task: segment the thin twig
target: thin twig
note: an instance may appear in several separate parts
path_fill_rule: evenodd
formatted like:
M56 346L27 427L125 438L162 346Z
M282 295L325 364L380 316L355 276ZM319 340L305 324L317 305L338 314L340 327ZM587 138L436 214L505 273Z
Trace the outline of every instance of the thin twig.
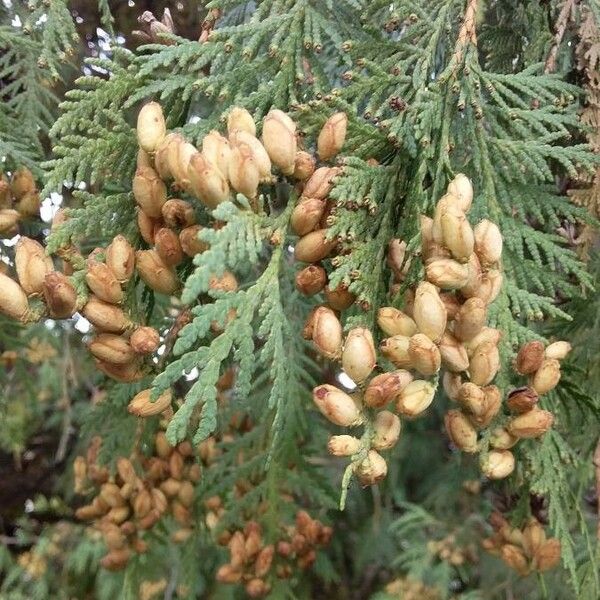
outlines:
M55 464L61 463L65 458L72 425L72 408L69 390L69 375L73 370L70 348L69 335L65 331L64 338L64 356L62 378L62 392L61 405L64 411L61 436L59 442L55 456Z
M191 309L188 307L184 307L179 314L173 323L173 324L167 333L164 341L165 349L157 365L157 369L161 371L163 366L175 343L177 337L182 328L186 325L191 322L192 316Z
M597 443L593 457L593 463L595 467L596 493L598 503L598 507L597 509L598 513L597 532L597 538L600 539L600 437Z
M549 53L545 63L544 73L548 74L554 72L556 65L556 58L569 21L571 15L577 1L578 0L565 0L556 22L554 39Z

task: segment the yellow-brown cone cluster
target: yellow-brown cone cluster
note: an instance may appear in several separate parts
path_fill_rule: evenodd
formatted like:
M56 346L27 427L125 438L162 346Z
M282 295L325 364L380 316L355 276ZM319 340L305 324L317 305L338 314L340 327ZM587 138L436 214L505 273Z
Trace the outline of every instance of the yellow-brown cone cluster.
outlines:
M219 582L234 584L243 583L249 598L262 598L268 594L272 586L270 582L273 578L288 579L299 569L307 569L314 563L318 549L328 544L332 534L332 529L313 518L304 510L296 512L295 524L280 528L278 538L267 545L264 539L264 535L261 525L255 521L248 522L243 530L236 531L224 540L230 553L230 561L219 568L216 577Z
M39 191L32 173L27 167L21 167L14 172L10 179L0 172L0 238L10 238L18 233L18 223L21 219L39 216L40 202Z
M493 513L491 521L496 533L483 541L483 547L492 554L498 556L521 576L526 576L533 572L542 572L552 569L559 563L561 554L561 546L559 540L555 538L547 538L542 525L533 517L522 529L514 528L498 513Z
M119 458L116 463L117 471L115 475L110 475L108 469L97 465L97 457L101 441L99 437L94 439L85 458L79 455L74 462L75 492L79 494L88 493L88 489L94 490L95 496L91 502L77 509L76 516L80 519L91 522L93 528L101 533L108 550L100 562L104 568L115 571L123 569L133 554L146 552L148 543L145 533L149 530L165 515L170 514L179 527L172 535L173 542L183 542L191 535L193 524L191 512L195 493L195 486L201 475L200 466L194 457L192 446L187 442L183 442L173 449L167 441L164 432L158 431L154 441L154 453L150 458L139 453L133 460Z

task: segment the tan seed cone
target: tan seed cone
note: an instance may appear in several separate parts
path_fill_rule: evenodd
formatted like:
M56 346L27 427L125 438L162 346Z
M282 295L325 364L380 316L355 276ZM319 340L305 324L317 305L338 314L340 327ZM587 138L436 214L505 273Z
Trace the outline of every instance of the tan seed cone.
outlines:
M170 169L169 162L169 156L173 155L175 147L184 141L182 135L175 133L168 133L158 145L154 158L154 166L160 178L165 181L173 178L174 176ZM173 150L169 149L173 146Z
M266 116L263 121L263 125L262 140L272 162L281 169L284 174L289 175L293 174L295 165L295 158L297 149L296 134L296 125L286 114L281 111L273 108Z
M483 474L490 479L502 479L507 477L513 472L515 465L515 460L513 454L508 450L492 450L486 456L482 457L481 464L481 469Z
M232 292L237 290L239 286L236 278L234 274L229 271L225 271L222 275L218 276L214 276L210 278L209 284L209 288L213 291L228 292Z
M497 386L491 385L482 388L484 395L484 407L482 413L471 417L472 423L479 428L484 428L489 425L499 412L502 404L502 397Z
M442 382L444 391L450 400L459 401L460 389L462 385L462 379L459 374L453 373L446 371L443 375Z
M326 239L327 233L327 229L320 229L311 232L300 238L295 247L294 255L296 259L301 262L312 263L317 262L327 257L333 249L337 243L336 239Z
M481 283L478 289L476 290L474 295L482 299L488 305L492 303L498 296L502 288L503 276L501 272L495 269L489 269L482 277Z
M374 431L374 436L372 442L372 446L377 450L387 450L393 447L397 442L399 438L401 430L401 422L398 416L389 411L381 411L376 415Z
M484 302L480 298L474 297L468 299L460 308L455 318L454 329L454 334L457 339L466 342L472 339L482 331L487 319L487 308Z
M71 317L77 309L77 294L75 289L67 276L59 272L51 272L46 275L43 287L43 294L51 316L58 319L65 319Z
M147 417L160 414L170 406L172 397L170 391L166 391L158 397L156 401L152 402L151 399L151 389L146 389L135 395L128 405L128 412L136 416L143 417Z
M98 335L89 343L88 347L91 353L98 359L112 364L121 365L130 363L135 359L135 354L127 340L120 336L113 334L103 333Z
M154 153L157 149L160 143L164 138L166 134L166 125L161 106L155 102L149 102L143 106L138 114L137 125L137 135L138 143L145 152Z
M39 215L41 203L39 192L35 191L33 192L29 192L21 197L14 206L21 216L28 217L35 217Z
M252 199L256 197L259 183L261 176L253 154L248 146L233 146L229 160L228 177L231 184L234 189L248 198Z
M482 291L483 273L481 265L477 255L473 253L469 258L466 264L468 269L468 278L465 284L461 287L460 292L463 297L468 298L485 294L491 294L491 289L488 283L487 287Z
M160 344L160 336L157 330L151 327L144 326L136 329L131 336L129 342L134 352L138 354L152 354L157 350Z
M312 339L319 353L327 358L332 359L339 357L342 349L342 326L334 311L326 307L321 306L316 309L312 317Z
M369 329L358 327L350 330L345 340L342 355L342 367L351 379L357 383L361 383L370 375L376 364L376 353L372 334Z
M473 189L471 181L466 175L459 173L455 177L449 184L447 189L448 193L455 197L458 201L457 205L463 212L467 213L471 208L473 197Z
M512 544L506 544L501 547L500 554L503 561L520 575L525 577L530 571L529 564L521 548L518 547Z
M222 176L226 178L228 175L228 167L231 150L231 147L228 140L218 132L213 130L203 137L202 144L202 153L210 163L219 170Z
M17 210L6 208L0 209L0 237L5 237L7 236L12 237L12 235L16 234L16 227L21 215Z
M359 425L363 421L359 408L353 398L344 392L333 386L328 384L324 384L313 389L313 400L320 411L328 420L337 425L347 427Z
M229 140L232 146L247 146L253 157L258 170L261 181L268 181L272 178L271 169L271 161L266 150L259 140L254 136L242 130L236 130L229 135Z
M346 310L348 308L355 302L356 296L351 292L342 284L333 289L327 286L324 291L326 300L329 306L335 310L340 311Z
M302 197L292 213L290 223L292 230L297 234L301 236L305 235L317 228L326 208L326 201L322 199L318 199Z
M26 167L20 167L13 174L10 184L11 191L16 200L19 200L28 193L32 193L36 191L36 184L32 172Z
M293 177L301 181L305 181L311 177L315 170L316 166L316 162L313 156L309 153L305 151L297 151L295 158Z
M414 320L403 312L393 307L383 307L378 310L377 317L378 324L382 331L388 336L401 335L409 337L417 333L418 329Z
M250 113L245 108L234 106L228 115L227 122L227 126L228 134L230 134L234 131L239 129L247 132L252 135L256 135L256 125Z
M435 389L431 383L421 380L415 380L410 383L400 391L397 397L396 409L398 413L410 417L418 416L428 408L434 399Z
M520 439L529 438L535 438L539 437L548 431L551 427L554 421L554 416L548 411L535 408L525 413L514 417L509 423L507 427L510 434Z
M132 190L136 201L139 207L151 218L159 218L161 215L161 210L167 199L167 190L165 185L155 170L150 167L143 167L138 168L133 179Z
M164 262L156 250L142 250L136 252L136 267L143 281L151 288L155 291L167 295L171 295L175 293L179 286L179 282L175 271L167 265Z
M0 273L0 312L5 315L13 319L24 322L29 314L29 308L27 296L21 286L11 278L3 273Z
M460 410L449 410L444 417L445 427L449 437L456 447L464 452L473 453L477 451L477 433L475 429L471 424L468 418Z
M546 349L544 354L545 358L550 359L562 360L568 355L572 348L571 343L564 341L556 341L558 342L551 343Z
M363 401L365 405L374 408L381 408L393 400L400 392L405 387L413 380L412 374L405 370L397 370L378 375L371 380L365 390Z
M446 328L447 318L446 310L436 288L430 283L422 281L416 289L413 312L412 316L420 332L426 335L434 342L438 342L441 338Z
M190 189L193 195L202 201L208 208L213 209L221 203L225 201L229 198L229 186L226 176L201 153L197 152L189 159L187 177L190 183Z
M111 269L104 263L97 262L93 259L87 261L86 283L91 290L99 299L112 304L116 304L122 301L124 296L123 292L119 283Z
M343 112L338 112L329 117L323 126L318 136L317 147L319 158L324 161L328 161L339 153L345 141L348 120L347 115Z
M341 457L350 456L358 452L361 447L361 443L358 438L348 435L337 435L330 438L328 444L328 450L331 455Z
M196 220L194 208L190 203L179 199L170 199L165 202L161 211L165 224L169 227L176 229L182 229L195 224Z
M561 376L560 363L555 359L544 359L541 365L533 376L532 388L540 395L542 395L554 389L560 380Z
M326 284L327 280L327 275L325 269L319 265L309 265L296 274L295 281L296 289L302 294L306 296L312 296L322 291Z
M198 239L198 235L203 228L199 225L192 225L182 230L179 235L179 239L182 249L186 255L192 257L207 250L209 247L208 243Z
M149 154L141 148L139 148L136 158L136 169L142 167L153 167L153 161Z
M121 382L129 382L127 383L138 381L147 375L136 361L125 364L115 364L96 359L95 362L95 367L111 378Z
M154 244L154 239L155 231L162 226L162 218L158 219L153 219L146 214L143 210L138 207L136 210L137 216L137 222L141 237L147 244L152 245Z
M468 356L471 357L478 346L486 341L498 346L502 336L502 332L498 329L487 327L483 327L479 333L469 340L464 342Z
M403 240L397 239L392 239L388 245L387 258L387 264L392 270L396 279L399 281L403 280L410 265L410 259L406 260L406 251L407 245Z
M108 246L106 250L106 264L113 273L120 283L128 282L133 274L135 261L135 253L133 248L126 238L121 235L117 235Z
M501 259L503 242L501 233L497 225L488 220L483 220L474 228L475 240L475 250L483 266L493 265Z
M426 277L429 282L443 289L459 289L467 283L469 276L469 269L467 265L459 263L455 260L447 258L442 258L430 261L426 266Z
M131 322L126 316L123 310L119 307L107 302L104 302L94 295L90 295L89 299L80 312L91 324L105 332L114 333L122 333L128 328Z
M462 305L456 295L452 292L444 292L439 294L440 298L446 309L447 315L447 320L451 321L455 319Z
M468 261L474 250L474 233L463 211L457 208L448 206L441 214L440 218L444 244L450 251L454 259L462 263Z
M191 191L191 183L189 177L189 167L191 159L199 152L195 146L184 140L178 140L168 146L167 157L169 168L178 186L188 191Z
M157 230L155 234L155 239L154 243L156 251L162 260L168 267L172 267L176 266L182 262L184 256L179 237L175 231L169 228L164 227Z
M366 458L355 466L355 472L360 482L363 486L374 485L386 477L387 473L387 464L384 458L375 450L370 450Z
M539 397L536 391L527 387L523 387L514 390L509 393L507 400L507 405L509 409L512 412L520 414L527 412L534 408L538 404Z
M403 369L410 369L414 367L409 351L410 338L408 336L396 335L385 339L380 344L380 350L384 356L396 366Z
M463 407L473 415L480 416L484 414L486 408L485 393L481 387L471 382L465 382L459 387L457 400Z
M439 349L441 356L442 364L449 370L455 372L461 372L467 370L469 365L469 358L466 350L463 344L451 334L447 332L442 336L439 345Z
M518 442L518 438L510 434L506 428L500 427L493 430L490 439L490 444L494 449L501 450L506 450L511 448Z
M340 169L336 167L321 167L316 169L312 175L307 181L303 190L303 196L310 198L323 199L327 197L333 186L333 179L340 173Z
M561 545L559 539L553 538L546 541L538 551L535 557L537 561L538 570L542 572L553 568L559 564L561 556Z
M429 377L433 375L439 371L441 364L441 356L438 348L425 334L414 334L409 341L408 353L412 364L415 369L424 376Z
M520 349L515 360L514 366L518 373L522 375L529 375L535 373L541 366L544 359L544 346L542 342L536 340L524 344Z
M470 360L469 371L471 381L477 385L485 386L491 382L500 368L500 359L498 349L496 345L490 342L485 342L478 346Z
M46 275L54 270L52 259L46 254L43 246L35 240L22 236L16 244L15 255L15 265L20 284L24 291L29 295L42 293L44 282Z

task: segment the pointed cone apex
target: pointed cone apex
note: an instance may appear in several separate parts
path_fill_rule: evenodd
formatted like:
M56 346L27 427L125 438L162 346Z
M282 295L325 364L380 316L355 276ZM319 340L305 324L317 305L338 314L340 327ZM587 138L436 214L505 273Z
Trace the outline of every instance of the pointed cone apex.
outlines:
M313 399L317 407L324 416L334 424L347 427L359 425L363 420L359 409L352 397L332 385L324 384L313 389Z
M229 113L227 120L227 129L229 134L239 129L247 132L252 135L256 135L256 126L252 116L245 108L234 106Z
M466 213L470 210L473 198L473 187L471 181L466 175L459 173L455 177L449 184L447 189L448 193L457 198L459 208Z

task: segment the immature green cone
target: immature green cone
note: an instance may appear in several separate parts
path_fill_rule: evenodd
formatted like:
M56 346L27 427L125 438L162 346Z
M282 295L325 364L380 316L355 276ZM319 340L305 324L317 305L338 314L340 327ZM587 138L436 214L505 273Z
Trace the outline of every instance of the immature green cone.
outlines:
M46 274L43 286L43 295L51 316L58 319L63 319L71 317L75 312L77 308L77 294L75 289L67 276L59 272L51 272Z
M420 332L426 335L434 342L438 342L441 338L446 328L447 318L446 308L440 297L436 288L430 283L422 281L416 289L413 312L412 316Z
M231 150L230 142L217 131L212 130L202 139L202 154L214 167L218 169L222 176L226 178L228 174L228 167Z
M447 207L441 214L441 225L443 236L444 244L450 251L454 259L462 263L467 261L473 252L474 248L474 233L463 211L453 207Z
M127 340L120 336L113 334L103 333L98 335L89 343L88 347L91 353L98 359L112 364L121 365L130 363L135 359L135 354Z
M325 269L318 265L309 265L296 274L295 281L296 289L302 294L306 296L311 296L316 294L323 290L327 282L327 275Z
M327 205L325 200L319 199L302 197L292 213L290 223L292 229L296 234L303 236L316 229L325 211Z
M227 125L228 134L230 134L236 130L244 130L252 135L256 135L256 126L252 116L245 108L234 106L228 114Z
M27 296L21 286L10 277L0 272L0 313L1 313L13 319L23 322L26 320L29 313L29 308Z
M335 238L331 239L327 239L327 229L318 229L307 234L300 238L296 244L294 251L295 259L301 262L310 263L317 262L325 258L331 253L337 242Z
M160 336L157 330L151 327L143 326L136 329L131 335L129 342L133 351L137 354L152 354L157 350L160 344Z
M159 218L161 215L161 210L167 199L167 190L165 185L155 170L150 167L143 167L138 168L133 179L132 190L136 201L139 207L151 218Z
M451 333L445 332L439 343L439 351L441 356L442 364L451 371L455 372L459 372L467 370L469 363L469 358L465 348Z
M261 181L268 181L272 178L271 169L271 160L265 148L256 137L242 130L236 130L229 135L229 140L232 146L239 146L244 145L251 151L257 167Z
M319 353L329 359L334 359L339 357L342 349L342 326L334 311L326 307L322 306L316 309L312 316L312 332L311 337Z
M441 356L438 348L425 334L415 334L409 339L408 354L412 364L415 369L424 376L429 377L433 375L439 371L441 364Z
M523 387L514 390L508 394L507 405L510 411L516 413L524 413L529 411L537 405L539 397L536 391L527 387Z
M399 438L401 430L401 422L398 416L389 411L381 411L376 415L374 431L374 436L372 442L372 446L377 450L387 450L393 447L397 442Z
M155 291L167 295L173 295L179 286L179 282L176 272L163 261L157 251L153 249L151 250L142 250L136 252L136 267L143 281L151 288Z
M341 457L350 456L358 452L361 447L361 442L358 438L348 435L337 435L330 438L328 444L328 450L331 455Z
M206 251L209 247L208 243L198 239L198 235L203 228L199 225L192 225L183 229L182 230L179 235L179 239L182 249L186 255L192 257L198 254Z
M449 437L456 447L465 452L469 453L473 453L477 451L477 433L475 429L471 424L466 416L460 410L449 410L444 417L445 427Z
M513 454L508 450L492 450L487 455L482 457L480 465L483 474L490 479L502 479L507 477L513 472L515 465L515 460Z
M473 188L470 179L465 175L459 172L452 181L448 184L447 192L458 199L457 205L462 211L466 213L470 210L473 198Z
M234 189L248 198L252 199L256 197L260 178L260 173L253 154L249 147L244 145L233 147L229 157L228 174L229 181Z
M533 376L532 387L540 396L554 389L560 380L561 376L560 363L555 359L544 359L541 365Z
M320 411L328 420L337 425L346 427L359 425L363 419L356 403L349 395L334 386L328 384L324 384L313 389L313 400Z
M568 355L572 348L571 343L564 341L558 341L548 345L544 353L544 358L549 359L562 360Z
M378 310L377 317L378 324L382 331L388 336L401 335L410 337L418 332L417 326L414 320L403 312L393 307L383 307Z
M361 383L370 375L376 364L376 353L372 334L369 329L358 327L350 330L345 340L342 353L342 367L351 379L357 383Z
M140 147L145 151L149 153L154 153L166 134L166 125L161 106L155 102L149 102L143 106L138 114L137 125L137 136Z
M54 270L52 259L46 255L44 248L41 244L34 240L23 236L19 240L16 245L15 254L15 265L20 285L28 295L42 293L46 274Z
M430 261L426 266L426 277L429 282L443 289L459 289L467 283L469 276L469 270L467 265L460 263L455 260L447 258L442 258Z
M207 207L213 209L221 203L229 198L229 187L226 176L214 165L209 161L203 153L197 152L191 156L188 166L188 178L190 182L190 188L193 195L200 199Z
M164 227L157 230L155 234L154 245L156 251L164 263L169 267L173 267L178 265L183 261L184 255L179 236L170 228Z
M364 404L372 408L381 408L393 400L400 392L405 387L413 380L413 376L409 371L403 370L395 370L397 371L388 372L378 375L371 380L365 390L363 400Z
M321 167L316 169L306 183L302 192L305 197L310 198L323 199L327 197L333 186L333 179L340 173L340 169L336 167Z
M481 332L487 320L487 308L484 302L480 298L474 297L468 299L460 308L455 318L454 329L454 336L459 340L465 342L471 340Z
M535 373L541 366L544 359L544 346L542 342L536 340L524 344L520 349L515 360L515 368L520 375L529 375Z
M355 466L355 472L360 482L363 486L374 485L386 477L387 473L387 464L384 458L375 450L370 450L366 458Z
M535 438L539 437L548 431L551 427L554 421L554 415L548 411L535 408L531 410L515 417L508 422L507 429L510 434L520 439L529 438Z
M486 342L478 346L470 360L469 371L472 382L478 385L484 386L490 383L494 378L500 367L500 359L497 346L490 342Z
M172 397L170 391L167 391L162 394L153 402L151 400L151 389L147 389L138 393L128 404L128 412L136 416L143 417L147 417L157 415L163 412L170 406Z
M323 126L319 134L317 144L317 149L320 159L324 161L328 161L340 152L345 140L348 120L347 115L343 112L338 112L329 117Z
M421 380L415 380L410 383L400 391L397 397L396 409L398 413L406 416L413 417L423 413L431 404L434 398L435 392L435 388L431 383Z
M262 142L272 162L281 169L284 174L289 175L293 174L295 165L295 158L297 149L296 134L296 125L290 117L280 110L276 109L272 109L266 116L263 121Z
M128 282L133 274L135 262L135 252L133 248L126 238L121 235L117 235L108 246L106 249L106 264L120 283Z
M305 181L311 177L315 170L316 162L313 156L309 153L305 151L298 151L296 154L294 168L293 177L301 181Z
M475 238L475 251L481 261L482 265L487 266L495 264L500 260L502 253L503 242L501 233L497 225L488 220L483 220L477 224L474 230Z
M389 360L397 367L404 369L409 369L413 368L412 360L409 351L410 337L400 335L396 335L385 339L380 344L380 350L385 357Z
M121 308L110 303L103 301L94 295L90 295L88 301L81 310L81 314L93 325L104 332L115 333L121 333L125 331L131 323Z
M111 304L117 304L121 302L124 296L123 292L119 283L111 269L105 263L101 263L92 259L87 261L86 282L91 291L100 299Z

